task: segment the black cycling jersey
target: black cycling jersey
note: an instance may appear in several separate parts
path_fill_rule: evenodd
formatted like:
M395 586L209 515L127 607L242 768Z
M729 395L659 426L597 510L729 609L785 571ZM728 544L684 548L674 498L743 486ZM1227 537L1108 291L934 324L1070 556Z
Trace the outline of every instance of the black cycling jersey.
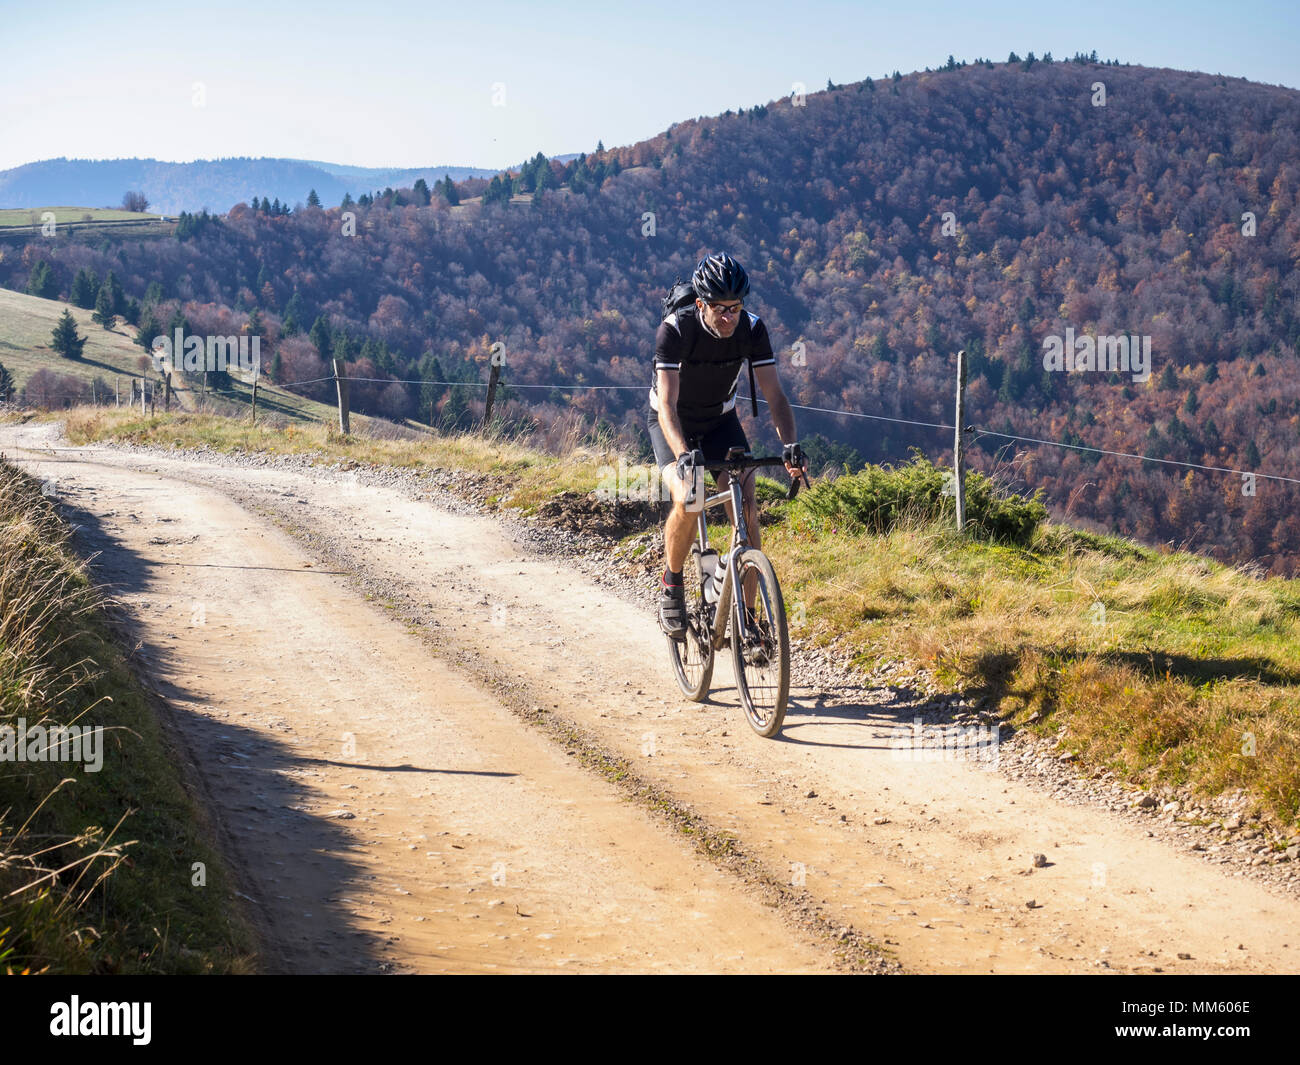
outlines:
M757 315L743 311L732 336L724 339L710 332L699 319L694 306L689 306L671 315L661 323L656 334L650 405L653 411L658 412L657 378L659 369L680 373L677 412L683 427L708 427L734 408L738 381L746 359L755 367L776 364L765 324Z

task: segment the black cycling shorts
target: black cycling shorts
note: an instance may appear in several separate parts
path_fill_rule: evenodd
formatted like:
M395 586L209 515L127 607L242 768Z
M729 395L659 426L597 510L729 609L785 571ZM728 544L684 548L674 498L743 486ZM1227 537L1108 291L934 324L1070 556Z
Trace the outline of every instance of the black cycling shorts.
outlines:
M740 447L748 451L749 445L737 414L734 408L708 427L681 426L688 445L702 451L706 461L722 461L732 447ZM657 413L648 408L647 430L653 446L656 462L660 469L668 465L675 465L678 457L669 446L660 427Z

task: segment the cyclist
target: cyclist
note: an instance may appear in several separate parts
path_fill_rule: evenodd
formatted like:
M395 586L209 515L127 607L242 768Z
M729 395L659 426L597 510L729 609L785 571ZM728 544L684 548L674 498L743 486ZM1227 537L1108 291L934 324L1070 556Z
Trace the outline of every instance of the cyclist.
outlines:
M704 499L702 462L721 460L732 446L749 447L735 408L737 386L746 358L770 408L774 427L784 445L783 460L792 478L806 465L797 439L794 416L783 390L765 323L742 305L751 288L745 269L729 254L714 254L701 260L691 279L696 301L668 316L657 329L647 425L656 459L672 497L672 508L664 529L666 568L661 580L660 626L670 637L681 638L687 629L682 569L694 535L695 518L686 510L699 511ZM756 470L747 472L741 484L746 524L754 547L761 547L754 482ZM756 585L744 589L746 608L752 611ZM730 474L718 472L718 491L726 491ZM728 502L728 519L736 521Z

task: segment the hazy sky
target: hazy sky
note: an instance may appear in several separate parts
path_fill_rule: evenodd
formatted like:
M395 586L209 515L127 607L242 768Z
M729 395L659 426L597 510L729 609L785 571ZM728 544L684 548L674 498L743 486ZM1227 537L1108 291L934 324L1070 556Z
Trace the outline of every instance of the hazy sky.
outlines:
M465 165L504 168L540 151L552 155L635 142L683 119L773 100L801 81L808 89L941 65L948 57L1005 60L1010 50L1067 57L1080 50L1143 65L1207 71L1300 88L1300 3L1278 1L1209 2L957 3L752 2L717 5L717 14L686 15L693 5L573 1L554 6L505 0L479 4L227 0L219 5L99 2L6 3L0 8L4 37L0 85L6 105L0 121L0 169L51 157L112 158L139 156L175 161L234 156L283 156L368 166Z

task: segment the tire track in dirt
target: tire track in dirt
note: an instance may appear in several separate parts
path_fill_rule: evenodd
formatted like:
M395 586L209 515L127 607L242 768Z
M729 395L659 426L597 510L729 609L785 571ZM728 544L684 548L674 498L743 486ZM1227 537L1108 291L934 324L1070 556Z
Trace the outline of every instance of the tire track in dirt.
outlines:
M588 971L828 971L830 956L653 822L650 816L519 720L485 689L452 670L393 617L348 589L341 573L316 563L293 541L219 492L185 481L115 464L113 455L64 452L26 464L38 476L52 477L85 546L130 626L137 669L170 706L176 733L201 774L267 943L266 967L274 971ZM176 875L191 876L183 859Z
M680 698L653 617L576 572L530 551L496 519L450 511L402 490L273 469L226 470L214 465L117 453L103 462L152 465L187 478L200 477L280 518L318 555L346 568L372 593L388 599L441 656L475 675L526 716L538 706L584 735L592 748L626 761L641 780L699 819L717 839L730 834L769 884L794 881L815 899L831 929L856 927L888 944L908 969L935 972L1058 972L1073 971L1288 972L1300 962L1300 906L1251 882L1235 880L1095 808L1066 804L967 762L900 761L893 747L911 726L914 705L888 689L857 687L813 691L796 686L782 741L762 741L744 724L725 660L715 673L714 702L697 706Z

